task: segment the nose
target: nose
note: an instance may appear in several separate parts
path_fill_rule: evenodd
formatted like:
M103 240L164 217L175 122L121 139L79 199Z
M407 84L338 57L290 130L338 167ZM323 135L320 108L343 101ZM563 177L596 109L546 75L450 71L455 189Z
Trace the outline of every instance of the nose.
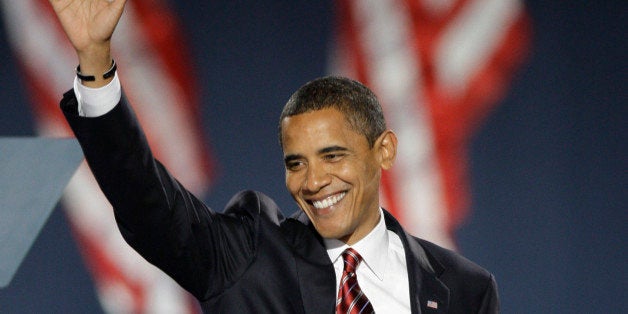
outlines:
M315 163L310 163L307 169L307 173L305 179L303 183L303 190L310 193L316 193L331 182L331 177L328 172L326 168L322 165Z

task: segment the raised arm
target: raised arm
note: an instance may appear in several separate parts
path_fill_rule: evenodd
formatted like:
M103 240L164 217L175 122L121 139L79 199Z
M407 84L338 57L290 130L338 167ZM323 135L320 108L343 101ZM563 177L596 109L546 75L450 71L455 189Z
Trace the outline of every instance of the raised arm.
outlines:
M64 95L61 106L67 120L82 148L89 166L100 187L113 207L117 224L124 239L147 260L164 271L199 299L205 299L207 295L219 294L230 282L244 270L250 259L254 256L255 216L259 211L254 205L261 203L252 195L242 199L250 200L251 206L238 206L248 210L228 215L214 212L188 191L154 158L145 136L130 106L123 97L117 105L105 114L88 118L78 114L78 100L73 89ZM96 88L105 86L112 79L104 80L101 75L111 67L111 38L124 10L126 0L50 0L67 35L77 53L82 74L96 76L95 82L83 81L83 85Z
M124 10L126 0L49 0L52 5L65 32L77 53L82 74L95 76L95 81L83 81L84 85L90 87L101 87L107 84L112 78L104 79L102 75L110 68L112 63L111 50L111 38Z

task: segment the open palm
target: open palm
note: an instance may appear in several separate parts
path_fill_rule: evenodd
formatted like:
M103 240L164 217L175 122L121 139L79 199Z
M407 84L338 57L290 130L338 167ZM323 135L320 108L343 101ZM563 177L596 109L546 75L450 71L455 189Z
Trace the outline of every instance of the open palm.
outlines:
M100 46L108 44L123 11L126 0L49 0L53 7L68 37L75 49L79 52L84 52Z

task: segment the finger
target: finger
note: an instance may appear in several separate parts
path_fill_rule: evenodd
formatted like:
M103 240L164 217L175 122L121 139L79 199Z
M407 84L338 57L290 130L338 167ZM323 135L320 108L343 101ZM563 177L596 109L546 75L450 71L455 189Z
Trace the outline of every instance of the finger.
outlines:
M123 9L126 3L126 0L108 0L111 4L112 5L118 9L121 10Z

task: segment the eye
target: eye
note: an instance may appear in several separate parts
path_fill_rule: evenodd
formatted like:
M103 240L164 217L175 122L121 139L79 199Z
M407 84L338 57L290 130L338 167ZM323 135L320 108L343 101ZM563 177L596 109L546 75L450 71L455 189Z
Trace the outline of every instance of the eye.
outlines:
M302 161L296 160L292 160L294 161L289 161L285 163L285 166L288 171L297 171L303 168L304 167L304 163Z
M339 161L343 156L344 158L345 154L339 153L331 153L323 155L323 159L326 161L330 162L334 162Z

